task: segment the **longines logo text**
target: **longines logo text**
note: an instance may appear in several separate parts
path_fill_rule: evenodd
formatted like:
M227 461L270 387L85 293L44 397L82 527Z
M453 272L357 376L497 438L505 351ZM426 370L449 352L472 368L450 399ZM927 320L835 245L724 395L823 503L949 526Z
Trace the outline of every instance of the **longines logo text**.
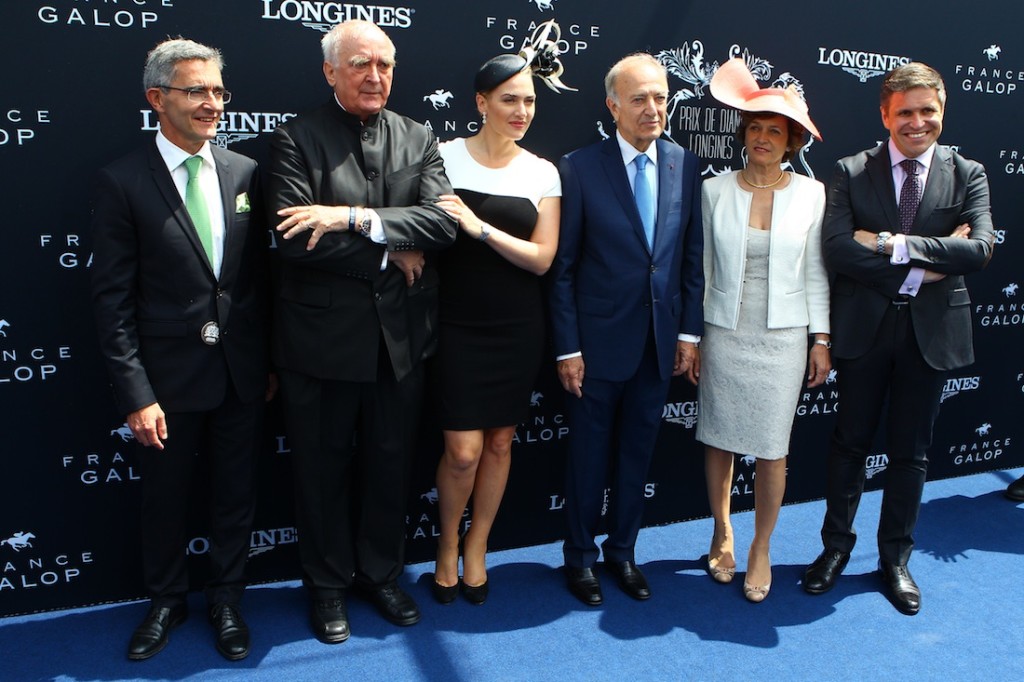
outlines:
M858 78L862 84L870 78L879 76L899 66L909 63L912 60L908 57L836 48L819 47L818 64L828 66L838 67Z
M889 461L887 454L877 454L875 455L869 455L866 459L866 466L865 473L867 479L871 479L875 476L885 471Z
M696 423L699 411L697 400L664 404L662 418L666 422L681 425L688 429L692 429Z
M118 7L110 7L106 2L103 7L82 8L78 7L60 8L48 5L41 6L36 14L41 23L100 28L127 29L147 29L159 20L158 9L174 7L172 0L126 0Z
M36 138L36 126L51 124L49 110L32 110L13 108L6 108L0 119L0 147L8 145L23 146Z
M249 558L268 552L279 546L298 543L298 535L296 527L285 527L272 529L254 530L250 536ZM187 555L200 555L207 554L210 550L210 542L208 537L195 537L190 540L187 546Z
M970 391L977 390L980 385L980 376L972 377L960 377L947 379L941 395L940 402L944 402L949 398L953 397L964 391Z
M60 553L48 559L38 552L32 541L37 538L33 532L21 530L0 541L0 554L3 558L0 566L0 593L6 590L29 589L66 584L80 576L84 565L93 563L92 552L88 551L77 553ZM11 555L5 551L4 544L12 550Z
M327 33L333 25L349 20L363 20L372 22L383 28L409 28L412 23L412 16L415 12L415 8L386 6L312 0L260 0L263 10L262 19L299 22L305 27Z
M549 495L549 502L548 511L558 511L564 508L566 501L565 496L560 494ZM644 499L651 499L655 497L657 492L658 483L653 482L649 482L644 484ZM606 515L607 511L610 493L611 488L605 488L603 492L603 500L601 516Z
M218 123L217 134L212 142L223 148L234 142L256 138L259 134L272 132L278 125L294 117L296 113L225 111ZM155 131L159 129L157 114L151 110L139 110L142 117L141 131Z
M950 446L949 450L953 463L957 466L982 464L995 461L1003 454L1005 448L1011 446L1011 437L999 438L993 436L993 425L987 421L974 428L974 432L978 438L974 440Z

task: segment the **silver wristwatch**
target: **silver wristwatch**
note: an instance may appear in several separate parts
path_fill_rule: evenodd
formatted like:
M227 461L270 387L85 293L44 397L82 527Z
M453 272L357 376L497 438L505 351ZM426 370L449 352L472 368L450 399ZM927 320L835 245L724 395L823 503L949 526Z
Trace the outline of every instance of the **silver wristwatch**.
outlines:
M369 211L367 209L363 209L361 218L357 225L356 233L364 237L369 237L370 235L372 222Z
M878 233L877 238L877 244L876 253L879 255L884 255L885 253L884 249L886 244L889 239L893 237L893 233L887 231L883 231Z

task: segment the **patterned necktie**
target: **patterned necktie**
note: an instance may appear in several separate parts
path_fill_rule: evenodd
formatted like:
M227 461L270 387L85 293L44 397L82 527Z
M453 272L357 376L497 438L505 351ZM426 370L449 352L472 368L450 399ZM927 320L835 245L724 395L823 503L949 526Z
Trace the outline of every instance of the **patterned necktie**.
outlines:
M185 160L184 164L188 172L188 180L185 195L185 204L205 253L211 265L213 264L213 243L209 212L206 200L199 182L198 175L202 160L200 156L192 156Z
M906 159L901 162L901 166L907 175L900 191L899 213L901 232L905 234L909 234L913 225L921 199L922 191L919 173L919 164L916 160Z
M653 248L655 227L655 218L656 214L652 189L645 172L646 166L650 159L646 154L640 154L633 159L637 169L634 184L634 196L649 247Z

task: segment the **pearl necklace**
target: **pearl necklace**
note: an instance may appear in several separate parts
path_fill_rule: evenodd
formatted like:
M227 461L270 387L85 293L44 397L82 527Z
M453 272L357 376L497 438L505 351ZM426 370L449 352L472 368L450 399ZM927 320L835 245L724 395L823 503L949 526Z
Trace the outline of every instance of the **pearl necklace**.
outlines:
M763 185L759 185L754 183L749 180L746 174L746 169L744 169L741 174L745 182L752 187L756 189L767 189L773 187L779 183L783 178L785 174L784 170L780 171L779 177L774 181L768 184Z

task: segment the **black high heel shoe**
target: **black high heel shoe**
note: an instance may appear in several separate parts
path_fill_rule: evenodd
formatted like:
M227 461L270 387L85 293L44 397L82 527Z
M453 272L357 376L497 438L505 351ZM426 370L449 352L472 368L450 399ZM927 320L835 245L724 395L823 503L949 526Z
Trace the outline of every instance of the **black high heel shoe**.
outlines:
M432 576L431 589L434 599L440 604L445 605L450 604L455 600L460 588L462 584L460 579L455 585L449 586L440 585L436 580L436 576Z
M461 591L466 600L472 604L477 605L482 605L486 600L489 593L489 588L488 581L486 580L480 585L476 586L472 586L464 582L461 583Z

